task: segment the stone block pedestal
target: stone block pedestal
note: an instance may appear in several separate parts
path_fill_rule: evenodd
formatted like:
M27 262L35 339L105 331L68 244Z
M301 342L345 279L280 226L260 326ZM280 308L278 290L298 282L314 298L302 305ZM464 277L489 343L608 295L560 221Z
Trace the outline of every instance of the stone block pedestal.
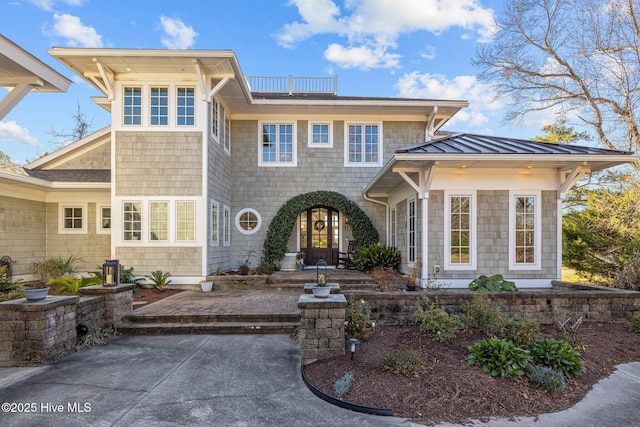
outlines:
M325 298L316 298L311 294L302 294L299 299L298 304L301 314L301 328L300 335L301 355L303 363L307 364L314 361L339 356L345 354L345 338L344 333L345 311L348 302L343 294L332 294Z

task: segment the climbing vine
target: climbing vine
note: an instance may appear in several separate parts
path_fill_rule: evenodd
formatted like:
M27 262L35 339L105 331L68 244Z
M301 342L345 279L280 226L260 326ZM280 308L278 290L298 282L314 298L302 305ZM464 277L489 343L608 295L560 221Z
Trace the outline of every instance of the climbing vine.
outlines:
M269 262L274 262L284 257L287 250L287 242L299 214L315 206L327 206L338 210L350 220L356 247L360 247L376 243L379 239L378 232L367 215L357 204L341 194L329 191L317 191L296 196L283 204L269 225L263 249L265 258Z

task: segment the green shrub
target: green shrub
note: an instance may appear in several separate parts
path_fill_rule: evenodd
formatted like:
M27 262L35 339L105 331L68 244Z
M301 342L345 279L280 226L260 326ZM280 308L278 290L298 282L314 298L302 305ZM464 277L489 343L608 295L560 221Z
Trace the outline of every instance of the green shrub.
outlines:
M0 302L8 301L23 298L22 290L21 281L20 279L14 280L10 279L7 274L7 268L4 266L0 268Z
M345 336L348 338L354 338L366 340L370 337L374 330L370 320L371 310L369 305L366 301L359 299L361 300L350 300L345 313L346 326L345 327Z
M468 288L473 291L516 291L518 290L514 282L510 281L504 279L503 276L498 274L499 275L488 276L482 275L480 276L469 284Z
M382 245L380 242L374 244L362 247L357 250L354 260L354 264L359 270L366 271L371 271L377 268L386 269L397 270L401 261L401 255L396 247Z
M424 358L414 351L404 348L383 356L382 360L383 368L392 372L408 376L414 375L421 370L424 362Z
M487 296L483 294L474 294L472 301L464 304L461 309L464 314L464 320L467 327L476 331L483 333L488 333L495 322L501 317L500 308L497 304L490 303Z
M565 380L563 374L548 367L534 367L529 374L529 378L538 386L548 392L553 393L564 390L566 386Z
M31 272L36 276L37 280L44 284L48 283L50 279L55 279L70 273L78 273L84 262L82 259L71 254L64 256L60 255L49 258L41 262L35 262L30 265Z
M636 333L640 333L640 313L637 313L631 317L629 324L629 327L630 331Z
M510 377L519 377L530 371L532 367L532 358L529 351L517 346L511 342L498 338L489 338L478 341L467 349L472 353L466 357L469 365L474 365L480 362L484 372L494 377L499 376L503 378Z
M460 318L455 315L451 315L441 308L437 307L436 303L431 302L428 298L424 297L418 300L416 304L415 320L420 324L421 330L427 333L430 338L436 341L447 341L455 337L457 332L464 328L464 324Z
M63 276L56 279L50 279L49 286L60 288L55 293L55 295L80 295L80 288L103 283L102 280L96 277L79 277L75 278L67 276Z
M156 270L151 273L151 287L157 290L161 291L165 289L171 281L169 278L172 275L168 272L163 272L160 270Z
M354 373L348 373L339 379L335 381L334 386L334 390L337 397L341 398L346 393L350 386L354 378Z
M545 366L562 373L566 378L573 378L585 373L585 368L578 352L568 343L564 341L559 341L552 338L546 338L534 342L529 346L529 350L533 358L533 364L538 365Z
M518 315L512 316L502 316L490 326L490 332L492 336L509 341L512 341L515 345L524 346L534 341L540 333L539 323L536 319L522 317Z

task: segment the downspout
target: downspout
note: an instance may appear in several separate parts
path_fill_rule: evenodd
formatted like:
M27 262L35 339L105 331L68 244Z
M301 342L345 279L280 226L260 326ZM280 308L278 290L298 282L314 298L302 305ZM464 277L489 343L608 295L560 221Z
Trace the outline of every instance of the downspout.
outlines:
M386 213L385 226L386 231L385 242L388 246L390 236L389 233L389 222L390 210L390 206L388 202L384 202L370 198L365 192L363 195L365 200L385 206Z

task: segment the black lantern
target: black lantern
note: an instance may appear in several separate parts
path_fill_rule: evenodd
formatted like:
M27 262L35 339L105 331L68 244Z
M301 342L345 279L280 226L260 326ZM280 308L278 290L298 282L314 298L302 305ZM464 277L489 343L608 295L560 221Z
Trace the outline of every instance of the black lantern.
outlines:
M325 286L327 282L327 264L325 260L321 258L317 263L316 265L317 271L317 278L316 282L318 286Z
M103 286L107 287L111 287L118 286L119 282L119 260L106 260L102 267Z

